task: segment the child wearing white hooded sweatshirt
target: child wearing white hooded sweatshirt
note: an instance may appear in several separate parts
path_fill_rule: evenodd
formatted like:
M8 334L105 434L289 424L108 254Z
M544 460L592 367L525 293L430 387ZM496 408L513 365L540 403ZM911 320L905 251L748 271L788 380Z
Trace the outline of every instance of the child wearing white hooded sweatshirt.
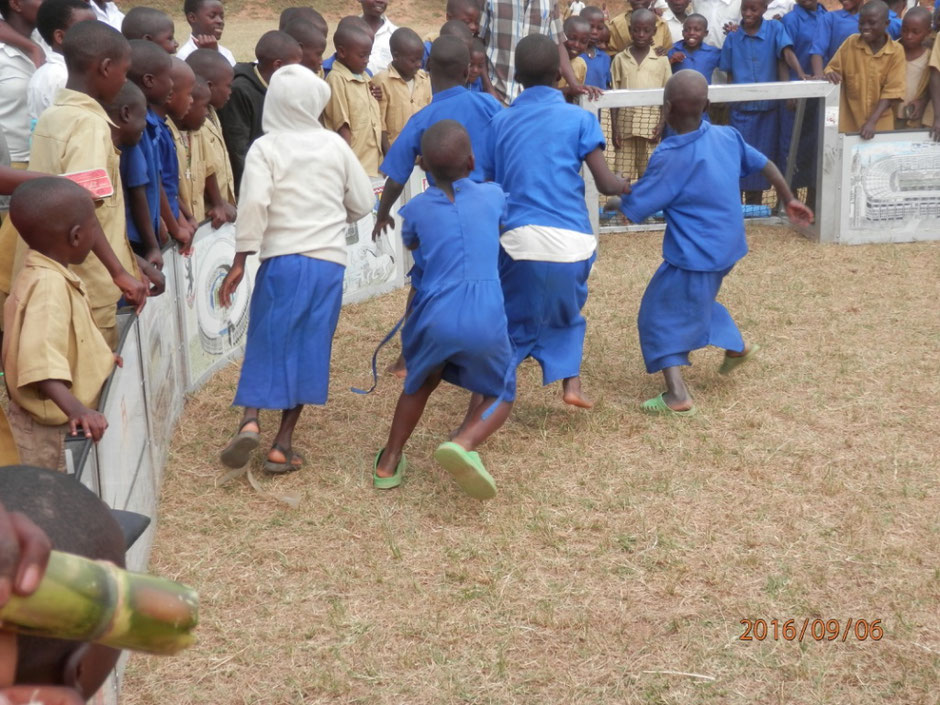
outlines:
M251 301L246 350L234 404L245 408L241 425L220 456L224 464L233 468L243 467L260 441L259 409L281 410L281 425L263 465L268 472L287 472L301 468L304 459L292 449L292 434L304 404L324 405L327 400L331 346L340 310L346 258L345 225L370 213L374 200L371 182L348 144L337 133L324 129L318 120L331 95L327 84L302 65L288 65L273 73L264 101L263 134L248 150L240 191L239 214L236 224L236 256L219 292L222 305L229 306L232 294L242 280L247 256L258 251L261 261Z

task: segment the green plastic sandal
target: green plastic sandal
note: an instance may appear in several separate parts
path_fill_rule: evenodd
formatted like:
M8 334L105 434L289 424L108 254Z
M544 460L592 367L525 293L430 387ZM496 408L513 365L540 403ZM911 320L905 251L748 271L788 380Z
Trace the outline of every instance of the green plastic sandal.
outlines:
M669 407L664 400L664 392L658 396L641 403L642 410L648 413L688 417L693 416L698 412L694 406L688 410L680 411L675 410Z
M477 452L468 452L456 443L450 441L441 444L434 453L434 458L454 479L457 483L469 496L482 500L490 499L496 496L497 490L495 482L484 466Z
M723 362L719 369L719 374L724 375L728 375L739 366L752 359L755 354L761 350L761 346L754 342L743 356L731 356L725 355Z
M373 486L377 489L392 489L401 485L404 472L407 468L407 459L403 453L392 476L386 477L377 476L377 467L385 448L382 448L375 456L373 467Z

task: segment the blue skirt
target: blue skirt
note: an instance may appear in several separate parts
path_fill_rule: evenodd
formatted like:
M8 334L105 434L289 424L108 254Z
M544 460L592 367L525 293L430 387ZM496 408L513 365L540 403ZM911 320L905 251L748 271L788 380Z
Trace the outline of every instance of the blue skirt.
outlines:
M744 111L734 108L730 109L730 124L739 131L746 142L779 166L780 162L778 156L780 131L779 126L780 111L776 106L769 110L763 111ZM761 191L766 190L771 186L760 171L740 179L740 189L748 191Z
M639 340L647 371L653 373L669 367L690 365L689 352L710 345L741 353L745 346L742 336L726 308L715 300L723 279L733 267L717 272L703 272L683 270L664 261L653 276L642 298L638 318Z
M329 373L332 341L341 308L344 265L295 254L270 258L261 263L251 301L245 354L234 402L235 406L282 410L290 409L302 404L325 404L328 395Z
M476 280L456 282L436 292L417 292L402 332L402 350L406 363L407 375L404 385L405 394L414 394L436 370L443 368L443 379L466 390L512 402L515 395L515 368L499 280Z
M501 249L500 254L500 273L511 342L515 349L515 366L519 364L527 357L533 357L542 367L543 386L561 379L579 376L586 326L586 321L581 312L588 295L587 282L596 254L585 260L572 263L514 260Z

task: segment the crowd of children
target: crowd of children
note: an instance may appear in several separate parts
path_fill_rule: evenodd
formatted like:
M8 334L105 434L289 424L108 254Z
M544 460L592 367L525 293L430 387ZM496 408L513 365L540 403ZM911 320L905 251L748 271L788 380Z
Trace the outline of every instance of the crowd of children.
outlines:
M257 251L262 262L252 300L245 361L235 403L245 409L240 427L221 454L225 465L242 467L260 442L259 409L280 410L282 420L264 464L271 473L295 470L305 462L291 442L303 405L326 403L331 345L342 296L346 226L373 209L372 177L385 177L373 237L395 224L391 211L417 163L426 171L430 188L400 211L404 244L415 256L399 360L393 368L405 381L387 442L374 458L373 483L381 489L397 486L407 465L403 449L433 390L444 379L471 393L466 417L434 455L471 496L492 497L496 486L475 449L507 419L515 396L515 368L529 356L541 365L544 385L560 380L565 403L590 409L580 378L588 279L596 253L580 172L586 165L603 195L623 196L622 211L633 222L662 209L667 221L663 263L639 307L641 348L649 372L664 371L668 391L642 405L649 412L689 414L694 407L679 372L690 351L709 343L727 349L726 372L750 357L758 346L745 344L727 311L715 299L722 279L746 251L739 205L758 202L771 186L792 219L805 223L812 214L794 199L789 187L806 187L814 203L816 132L802 129L793 180L785 184L779 170L792 150L793 107L769 100L740 102L710 120L706 88L711 82L756 83L824 78L841 85L840 130L871 138L874 132L925 125L940 133L940 58L927 9L848 0L831 13L815 0L725 2L720 12L710 0L629 0L620 14L578 2L565 9L564 37L534 32L514 45L512 77L494 70L491 48L501 40L484 20L494 11L475 0L447 0L440 33L424 36L390 21L387 0L361 0L361 15L344 17L333 30L313 7L289 7L254 46L255 61L240 62L221 44L226 13L222 0L185 0L181 10L192 31L180 47L170 15L141 5L122 13L109 1L0 2L0 125L12 168L0 169L0 192L14 195L0 230L0 296L4 302L2 357L10 400L8 416L23 460L61 469L66 435L100 438L108 423L95 409L102 385L116 363L118 302L140 307L163 288L163 250L172 243L186 254L200 222L235 223L237 255L220 293L225 305L244 275L246 256ZM609 129L575 104L585 85L599 90L665 88L665 106L612 109ZM113 193L92 196L77 184L95 169L107 174ZM720 239L699 231L705 213L726 226ZM524 88L507 108L494 83ZM816 107L808 105L803 125L816 125Z

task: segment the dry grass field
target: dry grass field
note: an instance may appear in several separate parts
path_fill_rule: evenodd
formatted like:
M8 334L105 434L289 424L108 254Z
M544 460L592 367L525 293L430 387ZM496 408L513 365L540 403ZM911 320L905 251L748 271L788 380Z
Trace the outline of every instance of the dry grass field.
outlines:
M747 337L765 345L759 359L727 379L718 376L719 351L699 351L688 374L701 413L691 420L643 416L636 405L660 390L660 379L644 374L634 320L643 288L659 262L660 234L604 236L591 286L584 379L598 403L591 412L574 412L561 405L558 388L541 389L534 364L523 365L515 414L482 451L501 491L486 505L465 497L431 460L432 451L463 414L464 395L451 387L436 394L407 451L412 466L401 489L380 494L369 485L372 457L383 441L401 383L387 376L369 398L347 391L366 382L371 348L403 310L403 291L344 310L335 341L331 403L305 412L296 438L309 466L288 478L264 479L256 463L262 494L241 479L219 488L217 455L239 418L230 406L238 368L226 369L188 403L167 470L152 569L199 588L203 609L198 646L172 659L133 657L127 672L123 701L128 705L357 703L382 704L639 703L936 704L940 669L940 540L938 482L940 308L938 244L855 247L818 246L783 228L750 229L751 253L728 278L721 296ZM881 620L882 639L818 641L785 641L781 624L790 619ZM742 641L742 619L779 619L778 639ZM296 510L271 498L285 493L302 498ZM276 420L262 416L268 436Z

